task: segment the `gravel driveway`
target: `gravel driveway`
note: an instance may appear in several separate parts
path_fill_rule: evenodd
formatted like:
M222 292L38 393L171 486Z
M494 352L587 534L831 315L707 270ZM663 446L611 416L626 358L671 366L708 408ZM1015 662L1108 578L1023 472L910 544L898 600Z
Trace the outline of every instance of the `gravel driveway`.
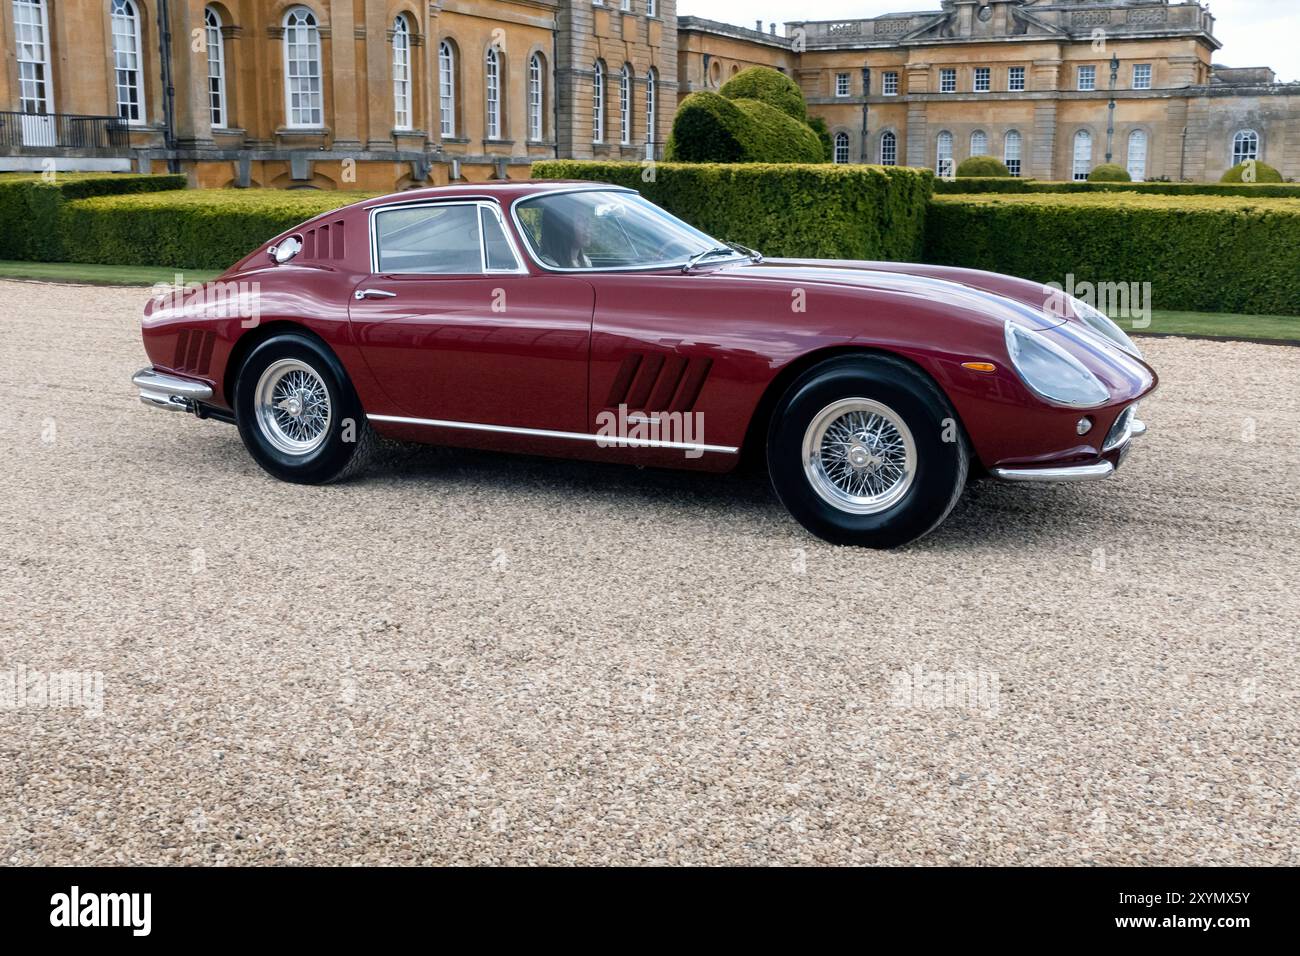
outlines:
M128 380L145 363L136 325L146 291L0 282L0 386L6 454L0 490L0 675L80 673L81 698L18 699L0 711L0 863L1117 863L1298 864L1300 610L1300 349L1166 339L1143 341L1164 382L1143 408L1150 430L1114 480L1081 487L975 486L937 534L894 554L836 548L810 538L786 516L761 477L713 477L429 449L395 449L360 482L319 489L274 482L252 464L232 427L143 408Z

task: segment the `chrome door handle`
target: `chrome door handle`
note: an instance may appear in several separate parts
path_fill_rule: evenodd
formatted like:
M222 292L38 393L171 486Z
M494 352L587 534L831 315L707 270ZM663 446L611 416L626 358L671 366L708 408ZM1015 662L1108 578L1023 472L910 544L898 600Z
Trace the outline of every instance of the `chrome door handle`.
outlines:
M354 299L359 300L370 298L387 298L396 297L397 293L379 289L357 289L354 294Z

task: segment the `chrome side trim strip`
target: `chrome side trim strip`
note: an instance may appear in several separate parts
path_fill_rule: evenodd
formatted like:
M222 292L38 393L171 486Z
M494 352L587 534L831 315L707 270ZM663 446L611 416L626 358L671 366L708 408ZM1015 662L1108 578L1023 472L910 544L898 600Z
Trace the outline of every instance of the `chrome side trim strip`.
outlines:
M1116 470L1110 461L1103 461L1095 464L1049 468L995 468L990 471L993 476L1003 480L1015 482L1074 482L1105 479Z
M367 418L371 421L518 435L530 437L588 441L602 444L606 447L637 447L733 454L740 452L738 447L667 441L651 439L611 436L592 434L442 420L436 420L387 415L368 414Z
M204 383L160 372L151 367L140 370L133 376L132 381L140 390L139 395L141 401L148 405L169 410L185 411L192 410L195 403L209 400L213 394L212 388Z

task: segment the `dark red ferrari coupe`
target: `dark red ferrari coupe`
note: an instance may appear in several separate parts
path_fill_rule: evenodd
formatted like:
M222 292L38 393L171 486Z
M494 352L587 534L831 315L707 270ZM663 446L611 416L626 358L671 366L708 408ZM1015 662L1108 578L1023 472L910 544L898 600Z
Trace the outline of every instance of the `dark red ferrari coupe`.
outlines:
M146 404L235 423L251 455L268 473L293 482L324 483L352 476L367 462L377 435L429 443L710 471L731 470L746 451L762 454L780 500L809 531L832 541L891 548L936 528L955 504L971 473L1015 481L1069 481L1108 477L1143 430L1135 404L1155 387L1156 377L1127 336L1106 315L1038 283L977 271L903 263L774 259L706 235L629 190L591 183L523 182L462 185L400 193L323 214L270 241L207 285L156 296L145 309L142 337L151 365L133 378Z

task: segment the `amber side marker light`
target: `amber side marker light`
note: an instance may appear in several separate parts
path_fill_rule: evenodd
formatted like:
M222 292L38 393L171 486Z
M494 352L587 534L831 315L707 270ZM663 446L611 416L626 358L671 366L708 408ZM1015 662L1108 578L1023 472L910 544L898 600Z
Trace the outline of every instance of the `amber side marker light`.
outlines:
M986 373L991 373L996 371L996 367L993 363L981 362L963 362L961 367L974 371Z

